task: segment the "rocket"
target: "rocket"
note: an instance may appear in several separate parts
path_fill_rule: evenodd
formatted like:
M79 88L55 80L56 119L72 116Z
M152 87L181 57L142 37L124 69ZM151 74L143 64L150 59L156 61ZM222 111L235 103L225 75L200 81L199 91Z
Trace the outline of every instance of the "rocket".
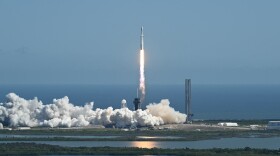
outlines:
M143 29L143 25L141 28L140 44L140 50L144 50L144 38Z
M139 108L141 109L141 103L143 103L145 96L145 71L144 67L145 69L145 65L144 48L144 39L143 26L141 27L140 44L140 50L139 57L140 55L139 59L140 71L139 69L140 73L139 82L140 100L139 98L135 98L137 99L140 101L135 100L135 108ZM137 107L136 106L137 104Z

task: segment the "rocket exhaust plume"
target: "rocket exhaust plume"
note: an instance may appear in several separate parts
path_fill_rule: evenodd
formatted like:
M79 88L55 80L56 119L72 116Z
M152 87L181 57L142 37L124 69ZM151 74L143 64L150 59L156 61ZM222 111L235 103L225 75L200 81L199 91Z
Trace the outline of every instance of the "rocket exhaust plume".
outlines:
M140 44L140 76L139 83L140 97L140 101L142 104L145 98L145 62L144 47L144 41L143 26L141 28Z
M97 108L93 110L94 103L92 102L88 103L83 106L79 106L72 104L67 96L60 99L54 99L52 103L46 104L36 98L29 100L27 100L13 93L11 93L6 96L7 100L3 103L0 102L0 130L3 126L14 127L26 126L33 127L83 127L93 125L102 125L106 126L113 125L117 127L142 126L153 126L165 124L180 123L185 123L186 115L174 110L170 105L169 100L161 100L160 103L152 103L146 106L146 109L134 111L130 110L126 107L119 109L114 109L110 107L103 109ZM125 99L121 102L126 103Z

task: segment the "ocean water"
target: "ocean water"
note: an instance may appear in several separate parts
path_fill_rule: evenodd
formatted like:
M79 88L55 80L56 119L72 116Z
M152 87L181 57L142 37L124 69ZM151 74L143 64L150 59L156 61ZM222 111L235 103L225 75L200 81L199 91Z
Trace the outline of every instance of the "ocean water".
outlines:
M192 110L195 119L280 119L280 85L198 85L192 84ZM13 92L26 99L33 99L35 96L45 104L51 103L54 98L58 99L67 96L74 105L83 105L87 102L94 101L94 108L106 108L110 106L114 108L120 108L122 98L127 100L128 108L133 109L134 107L132 102L136 95L136 85L0 85L0 101L5 102L6 100L5 95L11 92ZM146 99L141 108L143 108L150 103L159 103L161 99L170 99L170 106L176 110L184 113L185 109L184 100L184 84L181 85L147 85L146 92Z

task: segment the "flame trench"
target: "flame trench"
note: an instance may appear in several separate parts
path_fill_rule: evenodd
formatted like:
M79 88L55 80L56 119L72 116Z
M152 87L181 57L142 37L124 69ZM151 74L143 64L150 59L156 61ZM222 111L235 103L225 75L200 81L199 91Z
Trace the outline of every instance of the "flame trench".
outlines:
M140 101L143 102L145 98L145 73L144 71L145 63L144 50L140 50L140 74L139 85L140 97Z

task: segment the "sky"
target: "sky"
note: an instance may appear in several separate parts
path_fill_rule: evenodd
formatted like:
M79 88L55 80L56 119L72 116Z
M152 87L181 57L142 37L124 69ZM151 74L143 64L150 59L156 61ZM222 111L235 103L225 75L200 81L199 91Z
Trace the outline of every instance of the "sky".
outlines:
M183 84L185 78L191 78L193 83L200 84L280 84L280 19L279 0L215 0L211 1L205 0L144 0L138 1L122 0L26 0L0 0L0 84L136 84L139 80L139 60L140 28L144 25L145 59L146 84Z

